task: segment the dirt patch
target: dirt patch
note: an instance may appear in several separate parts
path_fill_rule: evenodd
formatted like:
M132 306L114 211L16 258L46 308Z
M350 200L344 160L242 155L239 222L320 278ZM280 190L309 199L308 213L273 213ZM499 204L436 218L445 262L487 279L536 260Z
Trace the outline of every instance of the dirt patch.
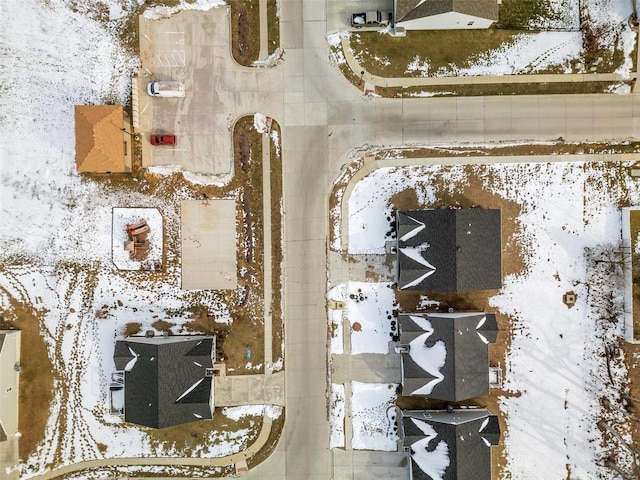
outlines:
M44 437L49 415L55 376L52 364L49 358L47 346L40 331L42 325L44 312L35 310L28 305L20 302L11 296L8 291L2 289L4 294L9 300L9 309L5 311L0 311L0 329L19 329L21 333L21 361L22 369L19 380L19 416L18 420L19 430L22 435L19 441L19 456L23 462L36 451L37 445Z
M259 2L250 0L228 0L226 3L230 6L231 12L230 16L231 20L232 50L232 55L235 61L241 65L246 66L250 66L258 59L260 47L259 42Z
M234 135L234 141L237 142L238 158L240 163L241 169L246 174L249 170L251 158L251 146L247 137L243 132L239 132Z

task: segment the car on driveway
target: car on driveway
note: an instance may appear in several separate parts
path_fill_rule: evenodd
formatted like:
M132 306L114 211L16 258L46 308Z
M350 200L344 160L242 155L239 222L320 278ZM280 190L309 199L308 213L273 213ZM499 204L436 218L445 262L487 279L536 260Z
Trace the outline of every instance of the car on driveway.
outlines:
M171 81L157 81L155 82L151 82L147 84L147 92L149 96L160 97L185 97L185 90L184 86L181 82Z
M392 13L388 12L374 11L367 11L369 12L357 13L352 14L351 19L351 25L356 28L369 27L383 27L388 25L392 19Z
M152 134L150 138L150 144L157 146L176 146L176 136L171 134Z

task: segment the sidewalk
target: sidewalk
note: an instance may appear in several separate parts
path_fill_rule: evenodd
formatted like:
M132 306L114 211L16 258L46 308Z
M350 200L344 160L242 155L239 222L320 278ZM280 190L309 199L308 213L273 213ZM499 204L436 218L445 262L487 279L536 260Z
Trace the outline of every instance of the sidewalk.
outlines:
M498 76L473 76L451 77L402 77L390 78L377 76L366 71L355 58L350 47L349 37L341 39L341 47L348 66L358 78L362 78L366 82L378 87L409 87L455 85L492 84L562 83L607 81L612 82L621 82L629 80L616 73L557 74L504 75Z

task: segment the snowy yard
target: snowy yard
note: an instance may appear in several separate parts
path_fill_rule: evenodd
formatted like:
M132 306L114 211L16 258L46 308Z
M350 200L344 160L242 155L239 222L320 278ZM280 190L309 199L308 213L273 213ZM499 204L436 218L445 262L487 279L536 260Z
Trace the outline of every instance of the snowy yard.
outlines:
M353 436L351 440L352 449L360 449L386 451L396 451L399 438L394 428L395 424L396 409L394 403L396 395L397 384L382 384L364 383L352 381L351 413L353 429Z
M349 200L349 253L382 253L387 239L388 217L394 193L412 189L418 202L413 208L427 208L444 195L448 198L464 197L473 202L475 194L469 186L469 178L478 179L482 190L521 207L517 218L509 220L518 226L515 238L525 259L525 269L507 275L499 293L489 301L492 306L511 318L512 338L505 364L504 390L518 394L500 397L500 408L508 423L507 433L503 438L507 459L503 478L527 479L534 470L540 478L564 478L568 469L578 478L611 478L611 472L600 465L604 452L603 435L595 425L603 415L600 400L604 396L617 403L621 392L609 380L603 348L622 334L622 316L614 322L602 323L599 292L610 292L617 306L621 305L622 287L597 269L601 252L585 256L586 249L609 251L621 242L621 205L640 202L640 186L618 165L573 163L511 164L480 166L429 166L386 168L375 170L356 185ZM626 372L619 354L609 358L614 384L624 384ZM562 302L562 294L570 290L577 294L577 303L569 310ZM617 421L624 425L625 418L618 416Z
M49 468L96 458L179 455L214 457L240 451L256 436L262 413L250 413L248 417L228 410L227 428L211 422L198 446L181 446L155 438L145 428L123 423L121 417L109 414L108 387L113 366L114 343L129 323L139 323L142 330L154 330L159 321L167 322L172 333L186 333L192 305L201 305L219 322L232 322L224 296L212 291L184 291L180 289L179 236L179 200L193 198L194 193L182 183L176 189L170 181L163 187L141 178L79 176L75 169L74 104L129 103L131 77L139 62L125 53L115 35L116 26L139 2L106 0L108 18L98 22L94 2L73 2L76 9L61 1L44 2L30 0L3 4L3 27L0 38L9 59L0 65L4 88L0 94L0 148L2 160L0 197L3 247L0 272L0 313L10 321L16 304L36 313L56 378L51 405L39 405L39 409L50 410L43 439L19 467L22 478L28 478ZM119 236L112 238L112 221L115 231L141 213L150 213L152 256L162 255L163 232L167 239L165 271L151 278L139 272L117 271L113 264L124 251ZM206 9L221 2L200 0L189 3L188 8ZM130 218L113 207L142 207ZM137 268L126 259L126 268Z
M631 56L635 43L635 34L626 22L632 12L632 2L625 0L550 0L543 3L538 12L546 9L545 16L534 15L526 24L512 25L508 23L493 31L439 32L409 31L406 38L394 39L378 33L351 33L350 45L355 58L368 72L385 77L439 77L531 74L545 72L563 73L616 72L629 79L633 65ZM458 38L456 51L447 51L446 47L454 38ZM330 35L328 40L331 45L338 46L339 33ZM337 63L344 62L343 53L338 49L334 49ZM517 2L511 2L512 8L518 9ZM504 37L503 42L497 42L499 35ZM580 18L586 27L580 29Z

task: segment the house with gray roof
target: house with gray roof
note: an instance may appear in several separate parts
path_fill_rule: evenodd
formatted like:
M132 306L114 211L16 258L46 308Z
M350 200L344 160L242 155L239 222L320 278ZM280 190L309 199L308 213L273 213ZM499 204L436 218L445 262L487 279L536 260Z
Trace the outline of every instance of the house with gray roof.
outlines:
M399 315L402 386L404 396L420 396L454 402L465 400L488 394L490 386L488 344L496 342L498 330L495 314L479 312L456 312L454 313L411 313Z
M491 447L500 444L500 429L498 418L485 409L451 409L441 410L404 411L402 419L402 429L404 449L410 460L410 480L491 480Z
M397 281L399 289L441 292L463 292L480 290L497 289L502 286L501 238L501 211L496 209L470 208L472 209L443 209L396 212L397 260Z
M130 337L116 342L114 356L116 370L124 372L124 413L125 421L154 428L162 428L204 419L211 419L214 410L213 371L213 364L215 356L215 336L163 336L161 337Z
M486 29L498 20L498 0L395 0L394 5L395 27L402 27L406 30L438 30L461 29Z

